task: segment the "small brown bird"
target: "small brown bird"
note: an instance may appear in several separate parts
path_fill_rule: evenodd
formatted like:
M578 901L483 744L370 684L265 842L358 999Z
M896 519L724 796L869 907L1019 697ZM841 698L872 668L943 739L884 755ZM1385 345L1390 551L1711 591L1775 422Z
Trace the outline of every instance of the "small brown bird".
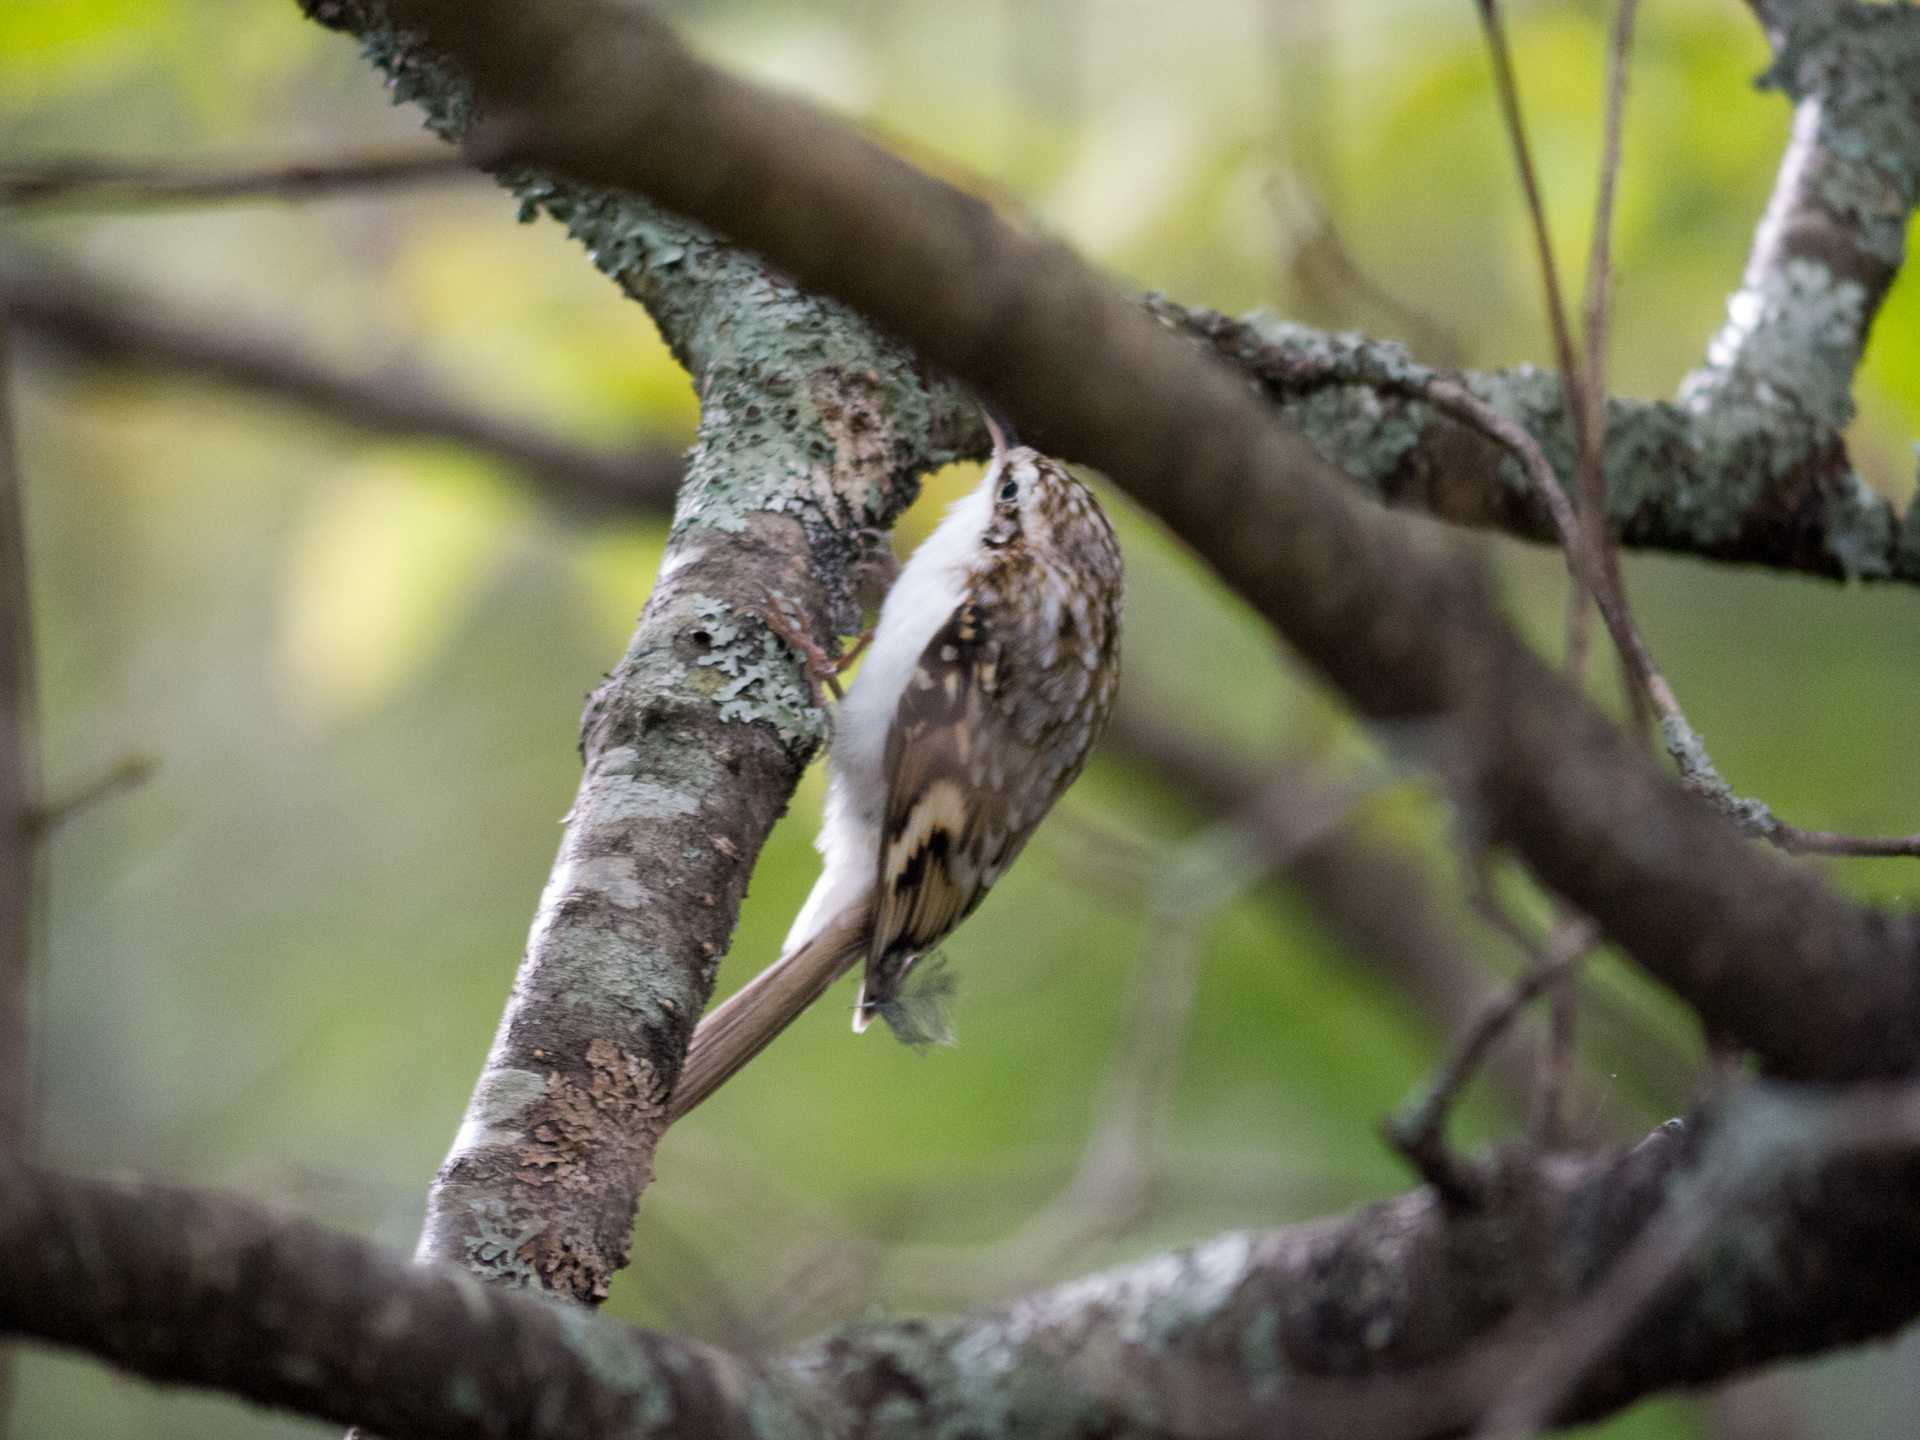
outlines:
M1114 533L1090 493L1061 466L1028 448L1012 448L992 422L995 456L978 487L958 502L902 569L882 608L865 662L837 714L820 848L824 869L776 961L701 1020L669 1100L673 1120L699 1106L855 963L867 966L853 1027L862 1032L877 1014L909 1042L935 1038L916 1007L899 998L907 972L970 913L1019 852L1049 807L1078 775L1109 714L1117 683L1123 571ZM765 617L827 683L838 668L775 606Z
M1026 447L1011 447L995 426L995 455L979 486L956 504L902 569L881 610L864 664L836 716L824 825L818 841L824 870L786 939L786 956L823 938L866 967L852 1025L859 1033L879 1014L905 1039L920 1038L896 1000L909 969L960 925L1014 860L1046 812L1078 775L1108 718L1117 683L1124 568L1114 532L1092 494L1061 465Z

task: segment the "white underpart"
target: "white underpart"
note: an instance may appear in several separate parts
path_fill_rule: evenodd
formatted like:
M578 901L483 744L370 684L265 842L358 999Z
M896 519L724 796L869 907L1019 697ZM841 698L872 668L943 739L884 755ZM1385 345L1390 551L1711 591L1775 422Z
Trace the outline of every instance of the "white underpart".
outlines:
M823 824L815 845L823 856L823 872L789 932L784 949L791 954L870 888L876 879L887 795L886 744L899 702L928 644L961 603L967 571L977 559L981 537L991 517L1003 457L998 453L976 489L953 504L941 522L903 566L882 607L871 644L845 699L837 706Z

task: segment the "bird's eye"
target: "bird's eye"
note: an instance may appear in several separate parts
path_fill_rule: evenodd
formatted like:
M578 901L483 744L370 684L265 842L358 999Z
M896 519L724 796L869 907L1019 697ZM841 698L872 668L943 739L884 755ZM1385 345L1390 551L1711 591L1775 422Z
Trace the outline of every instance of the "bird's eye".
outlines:
M1018 484L1014 479L1009 479L1000 487L999 497L1002 501L1011 502L1018 498Z

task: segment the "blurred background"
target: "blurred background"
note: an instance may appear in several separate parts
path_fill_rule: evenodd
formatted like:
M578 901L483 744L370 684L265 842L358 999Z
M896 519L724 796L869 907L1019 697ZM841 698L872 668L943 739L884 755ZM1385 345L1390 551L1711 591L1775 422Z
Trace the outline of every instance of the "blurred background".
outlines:
M341 412L249 396L195 374L107 363L51 330L15 328L13 387L27 495L47 789L57 799L134 756L156 773L73 817L52 838L40 1006L40 1148L55 1165L218 1185L409 1247L425 1186L453 1133L501 1007L575 785L579 702L623 648L665 539L659 516L555 502L553 477L472 446L371 435ZM971 1305L1230 1227L1283 1225L1397 1193L1411 1182L1378 1131L1520 954L1471 912L1443 799L1386 757L1156 528L1108 492L1131 564L1125 712L1105 753L956 942L958 1047L924 1056L848 1035L838 994L667 1139L611 1309L625 1318L754 1346L791 1342L874 1304L906 1310ZM860 118L942 174L1019 202L1134 288L1406 339L1423 360L1485 367L1548 360L1536 278L1474 12L1467 0L1231 0L761 4L669 6L703 52ZM55 259L114 312L261 345L396 391L425 381L476 414L590 451L670 456L691 438L695 397L649 325L551 224L516 225L512 200L474 178L311 200L164 208L62 204L0 212L0 269L28 280ZM347 40L255 0L10 0L0 8L0 166L86 155L132 161L342 156L425 141ZM1920 770L1911 762L1915 595L1636 558L1627 577L1656 650L1726 775L1801 825L1868 832L1920 829ZM1752 88L1767 51L1739 0L1649 0L1641 19L1618 213L1614 390L1671 396L1722 318L1787 135L1787 103ZM1898 1437L1920 1426L1920 1346L1908 1343L1780 1371L1726 1394L1652 1402L1593 1432L1613 1437ZM1563 266L1580 273L1596 169L1607 6L1561 0L1512 7L1517 63ZM1702 1067L1696 1027L1661 994L1604 954L1589 970L1575 1138L1618 1139L1685 1107ZM331 1434L37 1350L20 1362L17 1436ZM1877 327L1850 441L1869 482L1904 503L1920 416L1920 293L1903 279ZM761 858L722 990L766 963L815 875L816 769ZM1553 553L1492 544L1516 614L1557 654L1565 592ZM1473 1088L1454 1133L1477 1142L1523 1125L1531 1073L1517 1052ZM1859 895L1908 897L1914 862L1849 861L1832 874ZM938 474L898 536L903 551L977 471ZM1255 845L1213 822L1258 796L1270 833ZM1546 909L1511 875L1502 892L1538 926Z

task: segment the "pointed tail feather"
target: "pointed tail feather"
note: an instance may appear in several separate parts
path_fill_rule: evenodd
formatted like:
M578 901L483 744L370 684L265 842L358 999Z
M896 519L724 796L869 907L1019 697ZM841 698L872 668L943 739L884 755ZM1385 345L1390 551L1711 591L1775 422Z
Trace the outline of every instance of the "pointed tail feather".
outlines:
M669 1102L670 1120L676 1121L693 1109L762 1050L806 1008L866 955L871 904L864 898L840 912L800 947L787 953L701 1019Z

